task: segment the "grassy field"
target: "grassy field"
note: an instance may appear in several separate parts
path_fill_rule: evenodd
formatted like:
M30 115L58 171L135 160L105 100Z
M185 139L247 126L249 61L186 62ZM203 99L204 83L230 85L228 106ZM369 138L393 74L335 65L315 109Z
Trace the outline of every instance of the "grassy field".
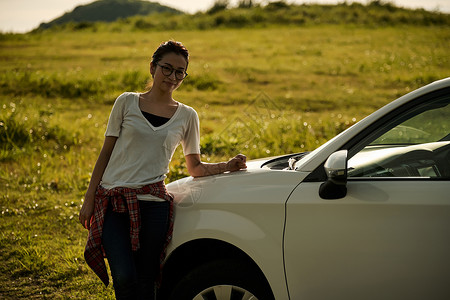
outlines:
M182 41L190 50L191 58L187 78L175 95L176 99L195 108L201 119L202 146L203 160L213 162L223 160L241 152L251 158L311 150L376 109L404 94L430 82L450 75L450 28L446 26L426 26L404 25L392 27L329 25L310 25L231 29L115 32L111 31L61 31L33 34L0 36L0 201L1 210L0 223L0 299L109 299L113 297L112 287L104 288L84 262L83 251L87 233L78 223L78 212L97 156L101 146L107 119L114 99L124 91L142 91L148 79L149 58L159 43L171 38ZM182 152L177 149L167 182L186 176Z

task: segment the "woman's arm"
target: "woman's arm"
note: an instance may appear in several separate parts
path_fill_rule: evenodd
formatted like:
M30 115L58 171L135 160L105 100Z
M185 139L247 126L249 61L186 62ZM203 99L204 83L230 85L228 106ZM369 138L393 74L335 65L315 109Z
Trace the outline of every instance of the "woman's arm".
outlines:
M232 172L247 168L246 167L246 156L242 154L237 155L231 159L227 162L215 163L205 163L201 161L199 154L190 154L185 157L189 174L194 177L199 177L213 175L223 173L228 171Z
M79 216L79 220L86 229L90 229L90 220L93 214L94 210L94 206L95 192L102 178L104 172L107 166L116 142L117 138L118 137L106 136L99 156L95 165L85 197Z

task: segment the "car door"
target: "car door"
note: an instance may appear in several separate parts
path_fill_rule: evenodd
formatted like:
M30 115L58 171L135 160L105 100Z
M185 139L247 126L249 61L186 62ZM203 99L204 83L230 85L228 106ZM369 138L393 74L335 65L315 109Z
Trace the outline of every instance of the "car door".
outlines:
M391 113L350 141L343 147L348 155L346 194L330 199L322 199L318 191L325 182L312 180L300 183L287 200L284 251L286 278L290 299L450 299L450 98L448 90L412 101L409 105Z

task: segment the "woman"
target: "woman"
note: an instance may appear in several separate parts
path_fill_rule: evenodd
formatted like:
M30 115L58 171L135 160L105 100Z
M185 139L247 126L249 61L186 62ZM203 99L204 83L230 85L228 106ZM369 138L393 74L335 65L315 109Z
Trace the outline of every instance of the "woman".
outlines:
M189 55L187 49L179 42L169 41L160 45L153 55L150 67L150 72L153 78L153 84L150 90L144 93L124 93L117 98L111 112L106 131L104 143L93 171L91 179L79 217L81 224L90 231L85 251L85 257L88 264L107 286L109 281L104 260L105 255L110 266L116 299L154 299L154 285L159 273L160 262L164 257L164 250L171 238L173 221L172 216L173 206L172 197L165 188L164 180L169 170L169 162L178 144L182 144L188 171L194 177L211 175L246 168L246 157L240 154L227 162L212 164L203 163L200 158L199 135L199 123L197 114L194 109L173 99L172 94L181 84L187 73Z

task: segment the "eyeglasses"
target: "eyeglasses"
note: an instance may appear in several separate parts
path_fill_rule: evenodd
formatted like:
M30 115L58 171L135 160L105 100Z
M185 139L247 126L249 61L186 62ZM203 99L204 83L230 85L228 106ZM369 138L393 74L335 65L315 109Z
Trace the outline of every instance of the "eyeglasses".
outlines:
M187 72L179 70L177 70L170 66L161 65L157 63L155 64L161 67L162 73L167 77L171 76L174 71L175 73L175 78L178 80L183 80L188 74Z

